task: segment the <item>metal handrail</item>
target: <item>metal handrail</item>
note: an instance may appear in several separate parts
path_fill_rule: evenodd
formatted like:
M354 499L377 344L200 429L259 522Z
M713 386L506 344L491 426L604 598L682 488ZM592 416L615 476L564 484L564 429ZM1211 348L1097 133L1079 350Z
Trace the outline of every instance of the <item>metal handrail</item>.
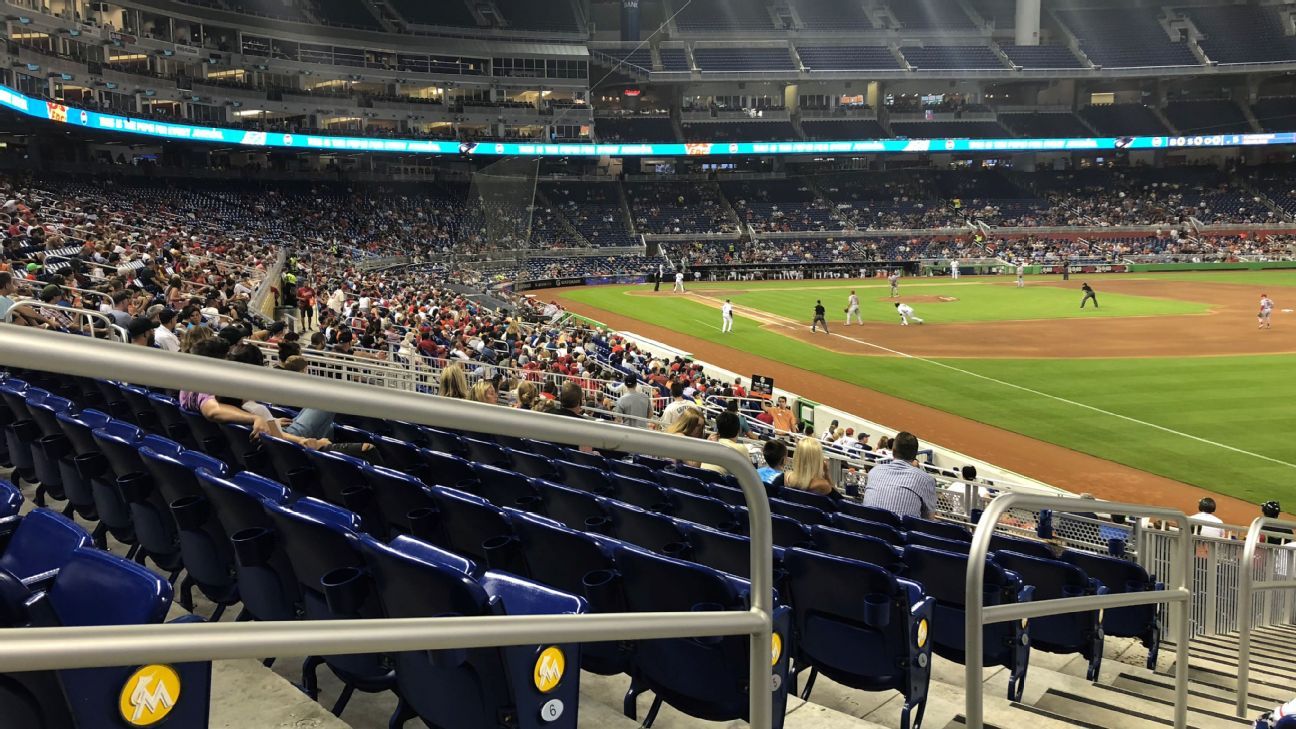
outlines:
M1176 653L1174 726L1178 729L1187 729L1189 610L1191 595L1186 579L1193 561L1187 515L1169 508L1018 493L1009 493L993 499L977 524L969 552L965 588L965 724L970 729L984 729L983 710L983 625L1063 614L1153 604L1172 603L1176 612L1174 618ZM1178 522L1180 531L1177 584L1164 590L1051 599L1033 602L998 605L987 607L983 604L986 564L991 538L1000 519L1007 510L1018 508L1089 511L1097 506L1110 513L1142 517L1157 517Z
M88 319L95 319L105 323L106 331L111 332L122 343L129 343L129 336L125 329L119 325L108 315L94 310L64 306L43 302L37 299L25 298L16 298L13 305L0 322L11 323L17 307L23 305L42 310L50 310L57 311L63 314Z
M1249 667L1252 621L1254 616L1253 595L1256 590L1296 589L1296 580L1275 580L1255 582L1254 562L1259 541L1266 528L1277 526L1296 529L1296 522L1263 517L1254 519L1247 532L1239 573L1238 638L1238 652L1236 710L1238 716L1244 716L1248 708Z
M215 659L256 658L309 644L314 655L334 655L401 650L430 650L561 641L589 642L746 634L749 639L749 721L754 728L767 729L773 724L769 657L772 651L773 571L770 509L765 490L750 461L724 445L609 424L341 382L321 388L317 377L267 369L250 376L247 365L87 339L78 340L20 326L0 330L0 365L51 371L75 376L98 377L108 370L118 379L152 387L183 389L333 411L519 437L531 437L539 431L557 443L707 462L722 466L738 479L749 511L751 607L746 611L605 614L573 616L450 617L391 620L367 620L11 629L0 646L0 672L112 666L134 663L203 661Z

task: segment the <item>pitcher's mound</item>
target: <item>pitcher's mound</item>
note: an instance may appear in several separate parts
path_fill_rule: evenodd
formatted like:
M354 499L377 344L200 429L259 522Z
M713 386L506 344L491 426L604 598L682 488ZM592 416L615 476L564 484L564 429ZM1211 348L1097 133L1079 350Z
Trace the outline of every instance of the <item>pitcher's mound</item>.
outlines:
M877 299L881 302L901 302L911 304L946 303L958 301L958 297L946 296L934 296L930 295L908 296L903 295L897 298L883 297Z

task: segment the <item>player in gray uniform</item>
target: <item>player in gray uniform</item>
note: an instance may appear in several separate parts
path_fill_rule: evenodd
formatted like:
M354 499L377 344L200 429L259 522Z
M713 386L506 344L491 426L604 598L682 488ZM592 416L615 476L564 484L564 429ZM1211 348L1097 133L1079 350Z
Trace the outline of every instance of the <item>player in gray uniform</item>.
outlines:
M1266 293L1261 295L1258 317L1259 328L1266 329L1271 328L1271 316L1273 308L1273 301L1267 297Z
M898 297L898 288L900 277L900 271L895 271L889 275L888 280L890 284L890 297L894 298Z
M1019 261L1016 266L1016 286L1020 288L1024 287L1024 262Z

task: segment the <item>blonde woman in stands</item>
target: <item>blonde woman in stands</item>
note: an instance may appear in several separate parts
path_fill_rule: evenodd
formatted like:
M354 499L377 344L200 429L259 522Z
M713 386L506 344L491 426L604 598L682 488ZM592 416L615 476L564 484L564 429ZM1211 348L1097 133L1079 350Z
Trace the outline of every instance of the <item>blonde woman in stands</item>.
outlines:
M693 438L705 439L705 418L699 409L692 407L688 407L683 409L679 416L663 431L667 434ZM701 467L700 463L696 461L680 460L678 462L695 467Z
M830 495L836 492L834 485L828 477L828 465L823 453L822 445L816 438L801 438L796 447L791 471L785 476L784 486L823 495Z
M438 385L438 394L443 397L458 399L468 399L470 393L466 375L461 365L457 363L451 363L442 370Z
M526 410L534 410L539 399L539 388L534 382L528 381L522 381L517 384L516 395L517 399L516 408Z
M479 402L489 404L498 404L498 393L493 385L488 381L483 380L474 384L469 393L469 399L475 402Z
M210 328L205 326L194 326L185 331L181 343L181 353L192 353L196 345L200 342L215 336Z

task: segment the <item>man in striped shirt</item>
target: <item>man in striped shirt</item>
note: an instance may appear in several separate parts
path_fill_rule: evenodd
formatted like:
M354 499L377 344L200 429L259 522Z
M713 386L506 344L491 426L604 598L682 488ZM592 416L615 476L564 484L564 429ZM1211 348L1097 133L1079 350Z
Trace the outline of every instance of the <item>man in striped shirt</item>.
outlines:
M874 467L869 473L868 482L863 501L864 506L886 509L898 515L929 519L934 517L936 505L936 480L919 467L916 459L919 446L917 438L909 432L900 432L895 436L892 448L893 460Z

